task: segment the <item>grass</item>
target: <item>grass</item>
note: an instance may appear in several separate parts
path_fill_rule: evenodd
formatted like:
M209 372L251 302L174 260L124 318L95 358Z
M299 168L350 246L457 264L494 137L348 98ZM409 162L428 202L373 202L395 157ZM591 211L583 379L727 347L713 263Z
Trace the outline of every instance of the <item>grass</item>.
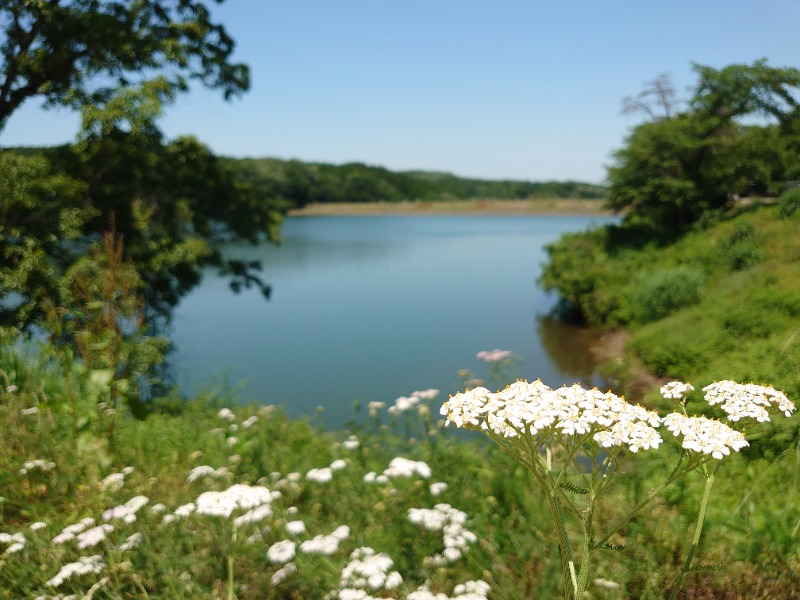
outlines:
M241 406L236 398L205 395L179 405L170 401L143 420L134 419L122 408L76 406L69 398L86 397L90 390L85 374L56 368L43 356L6 345L0 349L0 457L0 544L0 598L55 598L62 594L99 598L158 598L321 599L342 588L342 573L355 549L367 547L388 555L403 581L397 588L368 590L380 598L458 597L457 586L480 579L490 585L490 599L558 598L561 577L548 509L523 470L480 436L463 436L442 427L438 415L439 399L425 400L406 412L357 415L344 431L327 431L307 420L291 420L275 407ZM690 576L684 588L687 598L770 598L799 596L800 445L794 440L770 454L726 458L712 500L699 562L719 568ZM702 478L688 478L625 528L612 542L624 550L602 552L591 578L604 580L591 586L592 598L666 598L691 540L690 532L703 486ZM164 519L209 491L225 491L235 484L266 488L272 492L271 515L255 523L233 524L247 509L235 509L229 518L192 513ZM442 532L410 521L409 508L432 508L443 502L466 514L465 528L475 536L452 563L435 558L445 550ZM623 487L613 492L602 519L611 523L664 476L671 455L638 456ZM300 543L330 533L343 524L351 529L332 554L295 553L296 572L274 585L272 579L282 566L268 560L267 549L285 539ZM78 541L52 542L65 528L87 518L114 526L98 544L78 549ZM396 456L426 463L431 473L388 478L385 482L365 483L367 473L382 474ZM96 555L104 566L100 572L73 575L58 586L48 585L63 565ZM131 520L104 520L103 514L142 495L148 499ZM325 484L306 477L310 470L328 468L336 461L346 462ZM33 458L56 464L51 470L20 468ZM188 481L193 469L205 464L216 474ZM305 534L288 534L286 524L300 519L305 525ZM442 495L432 495L431 483L447 483ZM133 547L133 534L141 534L141 542ZM8 551L22 537L24 546Z

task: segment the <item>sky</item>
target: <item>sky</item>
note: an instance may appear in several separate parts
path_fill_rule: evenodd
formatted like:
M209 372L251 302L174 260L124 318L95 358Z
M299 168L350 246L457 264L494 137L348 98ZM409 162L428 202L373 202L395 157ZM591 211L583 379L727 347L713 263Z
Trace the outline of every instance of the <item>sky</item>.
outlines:
M662 72L670 75L681 97L687 98L695 81L692 62L717 68L766 58L772 67L800 67L797 26L800 21L800 0L676 0L653 2L639 0L550 2L531 0L230 0L219 6L209 2L213 15L237 42L234 60L250 65L252 86L244 97L226 103L219 93L196 86L167 109L160 125L169 138L193 134L222 156L269 157L331 163L362 162L395 170L447 171L461 176L496 179L604 181L614 150L621 147L629 130L643 118L621 115L621 99L635 94ZM80 123L76 115L63 109L43 111L35 98L14 113L0 136L1 146L58 144L74 140Z

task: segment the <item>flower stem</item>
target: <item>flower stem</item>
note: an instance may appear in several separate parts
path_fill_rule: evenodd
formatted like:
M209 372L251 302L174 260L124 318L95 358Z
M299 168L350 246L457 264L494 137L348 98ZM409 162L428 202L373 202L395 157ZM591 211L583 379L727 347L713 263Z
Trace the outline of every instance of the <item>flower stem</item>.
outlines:
M685 575L689 572L694 555L699 545L702 530L707 510L708 502L713 484L714 480L714 470L706 476L706 482L699 512L691 545L685 561L680 570L676 583L670 596L670 600L675 600Z

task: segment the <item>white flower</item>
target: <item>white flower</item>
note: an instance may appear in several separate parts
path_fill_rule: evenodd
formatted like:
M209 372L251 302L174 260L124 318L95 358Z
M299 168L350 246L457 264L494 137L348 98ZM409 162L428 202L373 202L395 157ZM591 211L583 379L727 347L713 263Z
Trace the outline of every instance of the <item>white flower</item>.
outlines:
M355 450L360 446L360 442L356 436L352 435L342 443L342 447L348 450Z
M118 490L122 488L124 484L125 476L123 473L112 473L104 478L101 482L100 485L103 490L107 490L111 491Z
M394 563L387 553L376 554L372 548L362 546L351 553L349 562L342 571L340 581L340 587L367 588L375 590L383 588L396 587L402 583L402 577L395 571L390 572Z
M423 478L428 478L431 474L431 469L427 464L421 461L415 461L400 457L396 457L391 460L388 468L382 473L386 477L408 477L412 476L416 473Z
M95 546L106 539L106 534L112 532L115 528L111 525L107 524L103 524L80 533L76 536L77 542L77 548L82 549Z
M300 520L294 520L296 521L291 521L286 524L285 528L288 534L293 535L300 535L306 533L306 528L304 522Z
M725 455L729 455L731 450L738 451L749 445L743 434L718 421L704 417L688 417L679 413L672 413L663 419L664 424L676 437L683 436L682 447L700 453L709 454L716 459L721 459Z
M9 545L6 549L3 554L8 555L13 554L20 551L24 548L25 544L22 542L16 542L16 543Z
M232 410L228 408L223 408L218 412L217 417L224 420L233 421L237 418L236 417Z
M83 531L88 527L94 526L95 522L93 518L88 517L75 524L65 527L62 532L52 539L52 544L60 544L75 539L75 535Z
M437 482L431 484L429 488L430 493L434 496L438 496L447 490L448 484L444 482Z
M245 429L247 429L253 426L258 421L258 417L254 415L253 415L241 423L241 427Z
M187 477L187 482L193 482L201 478L206 477L215 477L216 471L213 467L206 465L201 465L192 469Z
M35 522L30 525L30 529L34 531L42 529L47 527L47 524L43 522L39 521Z
M173 515L178 518L182 518L186 517L195 512L196 508L195 503L187 503L176 508ZM165 521L166 523L166 516Z
M38 414L40 410L38 407L33 407L29 408L20 410L20 414L23 415L28 416Z
M236 527L246 524L259 522L269 517L273 514L272 507L268 504L264 504L249 511L234 520Z
M143 534L139 532L136 532L131 535L119 546L119 550L124 551L128 551L133 549L139 546L143 541Z
M248 509L268 505L273 499L272 492L267 488L260 486L251 486L240 484L235 484L226 490L221 492L211 491L202 493L196 500L196 513L201 514L229 517L237 509Z
M332 481L332 469L328 467L322 468L313 468L306 473L306 479L312 481L322 483L326 483Z
M19 472L23 475L32 470L39 470L44 472L48 472L53 470L56 466L55 462L43 460L44 459L34 459L25 462Z
M103 515L103 519L107 521L115 519L122 519L129 523L130 516L131 517L135 518L136 513L149 502L148 498L140 495L132 498L124 504L104 511Z
M512 351L495 349L490 351L481 351L476 354L477 359L487 363L491 363L498 362L511 356L512 356Z
M786 396L783 392L776 390L771 386L765 386L753 384L740 384L729 380L725 380L708 385L703 388L706 400L711 406L719 404L721 409L726 412L730 421L737 421L743 418L752 418L760 422L769 421L768 409L775 407L789 417L795 410L795 406Z
M297 571L296 563L290 562L274 573L270 581L272 586L276 586L280 584L285 578Z
M295 557L296 551L296 544L290 540L285 540L274 543L267 551L267 558L273 563L286 563L290 561Z
M336 459L338 460L335 460L331 463L330 468L333 471L335 471L343 469L346 467L347 463L345 460L341 459Z
M660 388L660 392L663 398L671 400L683 400L689 393L695 389L691 384L678 381L673 381L666 384Z
M58 573L54 577L47 581L46 585L53 587L58 587L66 580L70 578L74 575L78 575L90 573L100 573L105 566L100 555L94 555L87 557L82 557L76 562L70 563L62 567Z

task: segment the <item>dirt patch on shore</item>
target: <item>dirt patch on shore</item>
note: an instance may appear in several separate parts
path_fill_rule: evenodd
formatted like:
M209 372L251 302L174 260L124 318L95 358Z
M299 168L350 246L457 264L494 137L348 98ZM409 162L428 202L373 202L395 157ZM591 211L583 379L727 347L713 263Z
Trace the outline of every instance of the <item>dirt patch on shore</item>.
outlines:
M630 338L630 333L624 330L614 330L600 335L590 350L598 365L604 365L603 373L610 385L623 391L631 400L639 401L648 393L667 383L670 379L657 376L646 369L639 359L631 353L626 351L627 344Z
M604 208L602 200L558 199L508 200L487 200L481 200L434 202L386 202L364 203L321 203L308 205L301 209L296 209L289 212L289 216L323 216L390 215L413 215L417 214L436 215L469 214L504 215L613 215Z

